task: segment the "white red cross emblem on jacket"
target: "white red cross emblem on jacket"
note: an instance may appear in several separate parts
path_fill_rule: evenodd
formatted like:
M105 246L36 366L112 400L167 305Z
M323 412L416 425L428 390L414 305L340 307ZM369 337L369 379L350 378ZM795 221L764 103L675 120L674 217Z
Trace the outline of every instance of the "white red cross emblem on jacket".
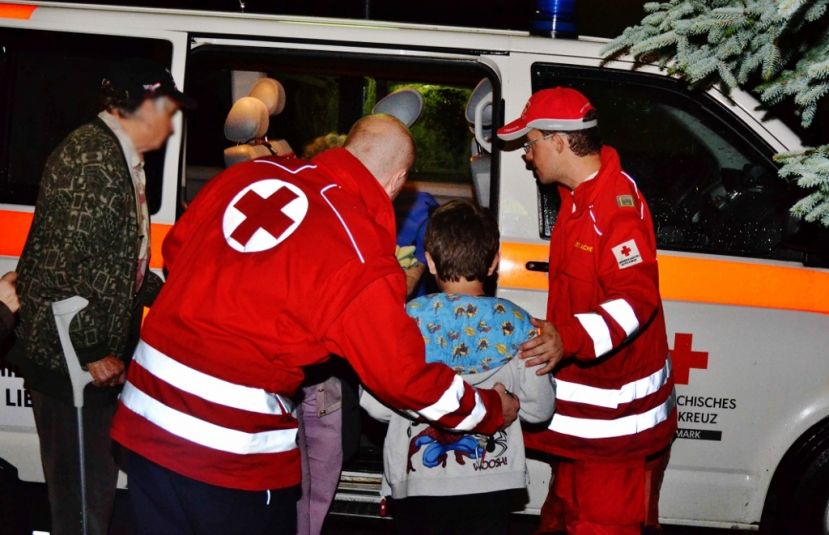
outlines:
M240 252L259 252L273 248L293 233L305 217L308 209L308 200L302 190L290 183L277 179L266 179L251 184L238 193L227 206L223 220L223 232L226 240L231 247Z

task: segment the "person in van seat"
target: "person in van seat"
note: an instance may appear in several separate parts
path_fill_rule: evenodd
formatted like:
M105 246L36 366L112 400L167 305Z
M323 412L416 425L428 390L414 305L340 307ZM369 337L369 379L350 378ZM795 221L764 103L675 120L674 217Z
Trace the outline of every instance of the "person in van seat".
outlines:
M0 345L10 336L14 329L16 319L15 314L19 308L19 299L16 290L17 273L11 270L0 278Z
M54 150L45 165L31 229L18 265L18 286L21 304L16 348L10 359L22 369L26 387L30 390L51 511L52 534L76 534L82 530L77 426L70 382L50 303L80 294L90 304L77 315L70 328L70 338L82 365L92 374L94 385L85 390L84 416L89 534L106 534L116 489L117 469L108 432L127 362L134 348L143 305L151 303L163 282L148 269L150 254L150 226L145 190L143 154L161 147L172 131L172 119L181 106L190 106L194 103L177 89L169 71L154 62L137 59L117 62L103 80L101 90L103 109L95 120L73 131Z
M499 235L497 223L489 212L466 201L451 201L436 210L429 221L425 237L426 261L442 292L416 298L407 304L407 313L415 319L426 345L425 362L447 364L468 383L481 387L502 383L520 400L519 418L532 423L548 422L554 411L555 393L550 375L537 375L516 356L522 343L536 334L527 312L509 301L484 295L484 282L496 269L498 262ZM361 404L373 418L389 423L384 445L384 469L383 492L393 497L392 512L399 533L425 535L448 534L508 534L510 512L524 499L527 477L524 448L519 420L493 436L446 431L410 414L401 413L379 402L369 392L362 392Z
M293 534L296 530L296 504L301 473L296 420L290 398L304 381L304 367L324 362L333 354L345 358L366 386L383 401L404 410L413 410L446 428L492 435L515 420L519 406L500 384L489 390L470 386L443 364L425 364L420 331L404 311L405 279L394 255L393 212L390 199L401 189L414 159L414 142L404 124L389 116L366 116L353 126L345 146L324 152L310 161L267 157L235 165L209 181L163 241L163 255L170 275L146 319L113 423L112 437L128 450L129 493L136 534L182 533L203 534Z
M572 88L556 87L533 93L519 118L497 130L500 138L509 141L525 138L524 157L540 184L557 184L562 201L551 239L547 322L539 322L543 334L523 345L522 354L528 365L544 364L537 373L554 372L557 380L557 410L546 430L525 435L527 447L558 457L551 492L542 511L541 532L566 529L567 533L639 534L645 523L657 529L656 510L662 475L677 424L674 390L661 298L659 294L655 236L648 205L633 179L622 170L617 152L600 141L596 111L585 96Z

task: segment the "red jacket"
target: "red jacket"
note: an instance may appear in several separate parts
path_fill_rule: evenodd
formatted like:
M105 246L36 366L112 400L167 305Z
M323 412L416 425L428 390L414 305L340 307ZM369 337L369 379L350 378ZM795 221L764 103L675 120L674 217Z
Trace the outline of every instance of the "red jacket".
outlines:
M547 431L527 435L527 446L567 458L604 460L640 457L656 452L670 444L676 428L675 399L661 298L659 294L655 236L648 206L632 179L622 171L618 155L614 149L605 146L601 152L601 168L596 176L572 190L560 187L562 202L552 236L550 250L548 318L561 334L567 359L557 372L557 401L556 412Z
M230 488L260 490L292 486L300 481L299 454L296 445L297 424L288 399L303 379L302 366L322 362L330 353L345 356L370 391L394 407L414 410L445 427L491 433L503 424L499 397L494 391L473 389L443 365L424 364L424 347L418 328L404 311L405 280L394 254L394 214L388 196L364 166L345 149L333 149L310 161L267 158L236 165L211 180L170 232L162 248L170 276L145 321L142 335L114 420L112 436L124 446L162 466L193 479Z

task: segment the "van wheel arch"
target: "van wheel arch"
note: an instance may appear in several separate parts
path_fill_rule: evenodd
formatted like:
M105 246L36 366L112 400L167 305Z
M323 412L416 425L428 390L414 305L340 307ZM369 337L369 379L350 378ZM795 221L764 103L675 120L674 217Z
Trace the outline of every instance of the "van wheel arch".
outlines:
M772 479L766 499L761 522L761 532L768 535L796 534L801 535L824 535L829 532L829 417L812 427L799 438L787 452L778 466Z

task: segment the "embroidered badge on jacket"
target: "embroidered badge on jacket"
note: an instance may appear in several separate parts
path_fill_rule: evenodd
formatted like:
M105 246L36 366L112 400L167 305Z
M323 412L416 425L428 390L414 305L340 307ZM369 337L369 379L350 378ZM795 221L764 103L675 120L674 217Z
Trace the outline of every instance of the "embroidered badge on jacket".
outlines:
M585 252L592 253L593 251L593 246L585 244L579 241L575 241L574 247Z
M641 255L635 242L635 240L631 239L611 248L620 269L624 269L643 262Z

